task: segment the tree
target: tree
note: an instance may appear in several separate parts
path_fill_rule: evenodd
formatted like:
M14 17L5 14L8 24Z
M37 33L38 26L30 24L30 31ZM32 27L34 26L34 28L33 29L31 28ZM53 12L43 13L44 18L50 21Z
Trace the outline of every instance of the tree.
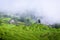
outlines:
M55 28L60 28L60 24L53 24L52 27Z

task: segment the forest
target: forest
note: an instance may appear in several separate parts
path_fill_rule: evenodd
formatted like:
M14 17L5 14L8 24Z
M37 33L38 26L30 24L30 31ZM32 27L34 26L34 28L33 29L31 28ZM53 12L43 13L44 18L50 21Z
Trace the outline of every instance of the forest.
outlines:
M0 12L0 40L60 40L60 24L54 23L56 24L50 25L42 24L40 19L42 18L40 17L36 17L34 14L33 16L33 12L29 12L25 14L24 13L24 17L23 14L15 13L17 14L11 15L5 14L4 12ZM28 15L28 13L29 13L29 14Z

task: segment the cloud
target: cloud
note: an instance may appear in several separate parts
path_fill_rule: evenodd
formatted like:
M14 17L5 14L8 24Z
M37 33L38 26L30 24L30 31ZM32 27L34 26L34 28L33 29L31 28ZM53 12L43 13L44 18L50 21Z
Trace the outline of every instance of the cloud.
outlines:
M42 21L42 23L48 24L59 23L60 21L59 22L60 18L60 0L0 0L0 10L8 11L17 12L23 12L27 10L35 10L37 12L36 15L37 16L43 16L43 19L41 19Z

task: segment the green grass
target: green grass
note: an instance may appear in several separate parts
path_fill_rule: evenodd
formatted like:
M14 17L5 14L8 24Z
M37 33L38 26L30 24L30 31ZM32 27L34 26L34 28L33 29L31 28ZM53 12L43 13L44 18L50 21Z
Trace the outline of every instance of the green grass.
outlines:
M60 40L60 29L58 29L52 28L42 24L33 24L29 26L24 25L20 25L16 26L11 24L4 24L0 26L0 39L3 40Z

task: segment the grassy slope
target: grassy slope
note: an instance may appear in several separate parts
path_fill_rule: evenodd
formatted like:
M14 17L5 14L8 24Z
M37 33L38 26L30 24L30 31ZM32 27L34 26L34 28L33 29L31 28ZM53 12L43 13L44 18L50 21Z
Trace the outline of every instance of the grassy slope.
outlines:
M60 29L50 28L48 26L40 24L34 24L30 26L21 25L17 26L10 24L4 24L0 26L0 39L3 40L60 40Z

